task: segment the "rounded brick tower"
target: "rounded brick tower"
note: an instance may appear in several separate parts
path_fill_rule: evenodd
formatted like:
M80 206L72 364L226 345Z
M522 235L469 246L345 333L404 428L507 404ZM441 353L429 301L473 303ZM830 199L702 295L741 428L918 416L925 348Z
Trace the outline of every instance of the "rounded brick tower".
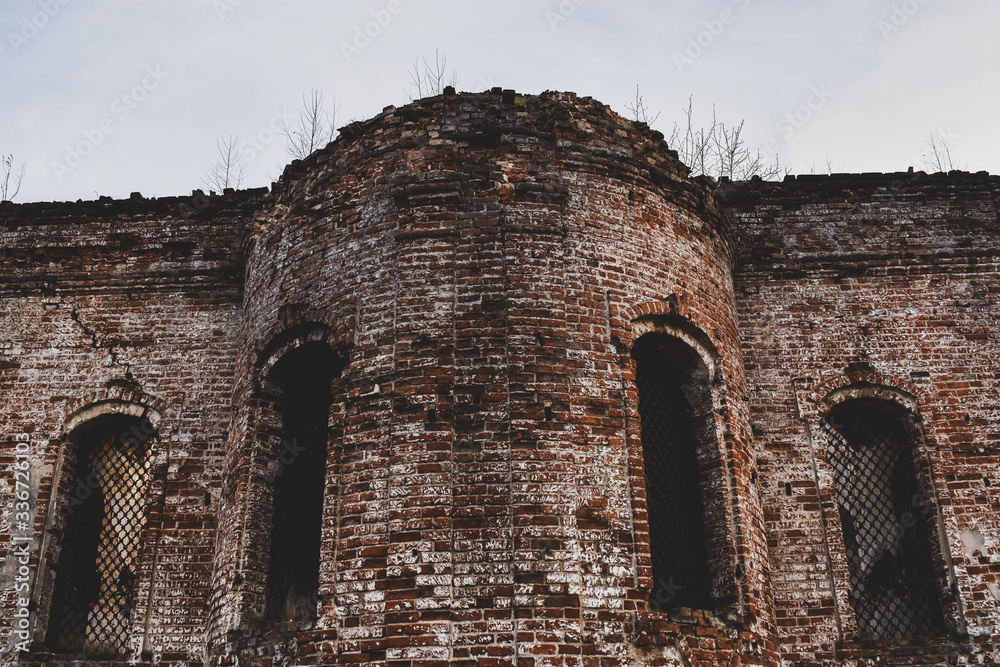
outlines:
M709 179L692 179L659 134L618 116L597 101L561 93L524 96L498 90L429 98L344 128L335 144L288 168L260 212L246 246L247 270L237 387L226 462L208 650L212 664L235 664L272 656L283 664L510 665L771 664L772 607L766 583L766 550L750 437L731 275L734 249L728 223L714 206Z

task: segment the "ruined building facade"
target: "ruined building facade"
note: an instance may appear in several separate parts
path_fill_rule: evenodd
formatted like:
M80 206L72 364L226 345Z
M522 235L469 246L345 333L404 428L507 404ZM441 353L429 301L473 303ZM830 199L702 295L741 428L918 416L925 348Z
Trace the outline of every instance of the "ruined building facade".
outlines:
M983 174L862 174L732 183L692 177L659 135L588 98L559 93L528 96L496 91L429 98L344 128L335 144L288 168L272 189L211 196L0 206L0 540L4 541L0 626L6 663L88 662L215 666L328 664L532 666L997 664L1000 611L1000 282L998 272L1000 178Z

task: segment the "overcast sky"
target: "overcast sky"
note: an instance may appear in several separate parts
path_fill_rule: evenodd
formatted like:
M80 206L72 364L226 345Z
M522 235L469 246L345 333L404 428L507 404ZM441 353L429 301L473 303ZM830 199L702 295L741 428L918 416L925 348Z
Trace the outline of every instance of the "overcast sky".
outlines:
M654 126L668 135L692 95L697 121L707 123L714 103L719 119L732 124L745 119L748 142L778 152L781 164L795 173L891 171L923 166L921 155L932 132L949 145L957 167L1000 174L1000 37L1000 3L995 0L529 0L282 0L0 0L0 151L28 164L23 187L15 201L92 199L101 194L120 198L138 190L148 197L187 194L198 187L217 158L217 137L235 134L251 151L244 187L268 186L289 159L274 131L283 116L298 114L304 93L317 87L338 104L340 125L407 102L412 61L440 50L457 73L459 90L481 91L497 85L530 94L559 89L597 98L625 116L638 83L648 109L661 114Z

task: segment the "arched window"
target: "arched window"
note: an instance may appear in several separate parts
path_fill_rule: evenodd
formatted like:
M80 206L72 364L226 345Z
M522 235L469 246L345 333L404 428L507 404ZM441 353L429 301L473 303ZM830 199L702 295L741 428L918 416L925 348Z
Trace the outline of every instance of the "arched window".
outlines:
M273 471L273 511L265 603L267 621L278 622L310 619L316 615L320 563L323 502L325 490L332 380L342 372L345 363L325 343L309 342L284 355L269 372L268 379L281 423Z
M124 654L134 605L134 589L141 535L146 522L145 500L154 431L149 422L136 417L116 414L99 416L74 429L69 438L76 462L69 492L65 526L58 559L46 640L49 649L59 653L86 654L91 657L116 657Z
M941 601L932 561L932 548L927 514L916 475L912 437L894 404L884 400L860 398L846 401L835 408L823 422L829 460L834 470L838 505L850 575L850 598L861 634L878 639L940 636L944 631Z
M674 337L657 333L649 333L639 338L634 347L643 457L645 472L653 587L650 597L650 607L664 609L683 607L709 609L714 607L705 514L706 469L711 466L710 443L705 442L712 429L709 424L712 412L707 369L694 350Z

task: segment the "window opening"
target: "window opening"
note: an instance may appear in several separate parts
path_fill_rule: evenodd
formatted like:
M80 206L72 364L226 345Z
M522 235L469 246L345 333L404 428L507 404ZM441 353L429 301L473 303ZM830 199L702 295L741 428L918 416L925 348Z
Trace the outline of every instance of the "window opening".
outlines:
M698 368L692 351L675 339L666 336L646 335L637 342L634 352L646 486L650 545L654 585L649 604L654 608L668 609L679 607L712 608L711 581L707 548L701 472L699 468L697 426L691 399L711 400L709 396L696 396L694 375Z
M77 469L69 496L64 533L57 568L47 635L47 648L60 653L88 654L92 657L112 657L124 654L134 602L135 576L142 532L146 521L145 498L150 462L151 428L136 418L119 415L107 415L95 419L75 430L70 440L76 445Z
M282 425L277 458L277 468L273 481L273 514L266 600L266 618L273 622L303 620L315 617L318 599L323 503L325 489L332 379L340 374L344 364L325 343L308 343L287 354L275 366L270 376L276 388Z
M835 473L839 511L850 574L850 597L861 633L876 639L943 635L944 627L937 579L932 566L932 551L914 464L911 440L902 421L874 404L852 400L834 411L822 423L828 446L828 456Z

